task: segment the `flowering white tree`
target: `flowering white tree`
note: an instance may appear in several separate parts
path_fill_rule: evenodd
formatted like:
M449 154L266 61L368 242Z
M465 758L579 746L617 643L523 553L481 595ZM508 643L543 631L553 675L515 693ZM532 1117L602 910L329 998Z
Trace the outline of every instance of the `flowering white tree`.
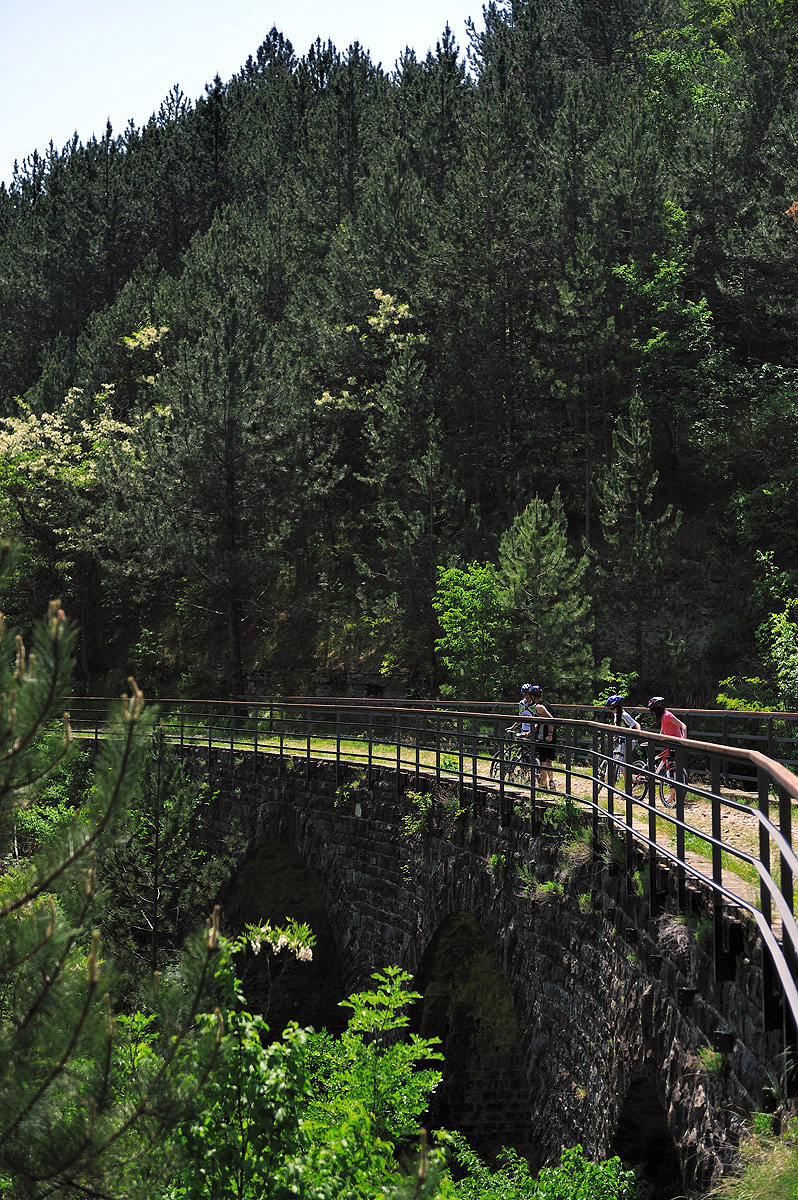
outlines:
M50 570L52 580L77 614L80 631L80 652L84 671L91 674L98 662L97 623L102 560L118 557L119 543L116 516L124 502L125 483L135 462L133 443L135 428L116 419L112 411L113 384L91 397L79 388L70 389L59 408L40 414L21 401L17 415L0 420L0 533L24 542L35 557L41 558Z

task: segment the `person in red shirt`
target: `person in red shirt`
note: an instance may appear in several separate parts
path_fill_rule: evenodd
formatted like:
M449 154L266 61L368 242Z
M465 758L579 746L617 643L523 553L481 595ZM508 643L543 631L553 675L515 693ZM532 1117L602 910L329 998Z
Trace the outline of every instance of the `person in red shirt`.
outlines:
M661 696L654 696L648 702L647 706L652 713L660 722L660 733L667 736L678 738L687 737L687 726L665 707L665 699Z
M661 696L654 696L648 702L647 706L652 713L660 722L659 732L663 735L675 738L683 738L687 736L687 729L686 724L677 718L665 705L665 699ZM670 802L672 806L674 798L674 789L671 789Z

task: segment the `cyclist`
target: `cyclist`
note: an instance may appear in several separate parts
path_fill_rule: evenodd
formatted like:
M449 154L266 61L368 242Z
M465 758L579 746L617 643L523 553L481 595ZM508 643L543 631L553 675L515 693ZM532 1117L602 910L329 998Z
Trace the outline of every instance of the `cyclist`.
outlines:
M519 719L509 729L514 730L520 728L519 738L523 744L523 755L524 761L531 764L532 760L531 742L534 729L533 718L535 714L533 698L533 687L531 683L526 682L521 684L521 696L518 706Z
M625 696L618 694L609 695L603 706L613 711L613 724L640 731L641 727L638 721L633 718L624 708ZM618 736L614 739L613 756L617 763L622 763L625 758L626 737Z
M666 706L665 698L661 696L654 696L649 699L647 707L660 723L659 733L674 738L683 738L687 736L687 729L686 724L677 718ZM674 804L675 789L671 787L667 803ZM669 759L672 763L673 756L669 751Z
M665 698L661 696L653 696L648 702L647 707L660 722L660 734L676 738L682 738L687 736L687 726L666 708Z
M542 700L542 689L540 685L532 685L531 695L535 713L539 717L549 718L549 721L538 721L536 728L536 738L537 756L540 763L540 782L542 788L552 791L557 791L553 775L552 763L555 755L555 727L551 713L546 707Z

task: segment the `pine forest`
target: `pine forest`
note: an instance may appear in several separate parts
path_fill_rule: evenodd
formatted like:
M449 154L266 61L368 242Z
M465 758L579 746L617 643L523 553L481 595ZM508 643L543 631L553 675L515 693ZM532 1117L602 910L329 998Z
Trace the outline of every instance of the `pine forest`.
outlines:
M345 1001L340 1030L268 1029L268 1010L250 1013L241 971L259 953L274 973L313 957L314 931L294 919L230 931L216 902L243 852L235 831L210 854L203 832L209 797L163 741L150 699L336 696L516 701L521 679L539 682L552 702L591 704L615 689L639 705L654 690L675 706L798 709L798 17L792 0L490 0L459 45L448 26L425 59L408 50L390 69L374 63L358 44L297 49L274 27L230 80L214 79L195 103L176 85L147 122L24 157L0 195L0 1192L7 1200L289 1200L486 1200L640 1200L649 1194L619 1158L590 1163L577 1145L537 1173L512 1147L485 1164L458 1132L418 1133L441 1070L438 1040L409 1032L412 976L388 965ZM70 746L69 698L120 695L94 756Z
M132 669L148 693L194 696L387 690L392 695L514 696L518 678L538 677L557 700L589 700L605 678L625 677L683 704L714 703L722 682L729 702L795 706L796 485L795 472L798 26L792 0L575 0L559 5L511 0L488 6L461 48L447 28L423 62L410 51L387 73L360 51L317 42L301 57L275 28L228 83L217 77L193 106L176 86L146 125L26 158L0 196L0 529L20 551L5 615L27 628L42 596L58 596L79 628L77 687L113 694Z

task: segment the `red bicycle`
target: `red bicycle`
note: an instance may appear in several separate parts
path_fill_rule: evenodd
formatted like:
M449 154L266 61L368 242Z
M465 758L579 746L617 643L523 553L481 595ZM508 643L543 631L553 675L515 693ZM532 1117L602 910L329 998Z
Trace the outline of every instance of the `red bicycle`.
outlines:
M652 782L656 787L661 803L666 807L673 808L676 804L676 785L687 786L687 776L684 770L676 767L675 754L669 747L665 747L655 756L654 778Z

